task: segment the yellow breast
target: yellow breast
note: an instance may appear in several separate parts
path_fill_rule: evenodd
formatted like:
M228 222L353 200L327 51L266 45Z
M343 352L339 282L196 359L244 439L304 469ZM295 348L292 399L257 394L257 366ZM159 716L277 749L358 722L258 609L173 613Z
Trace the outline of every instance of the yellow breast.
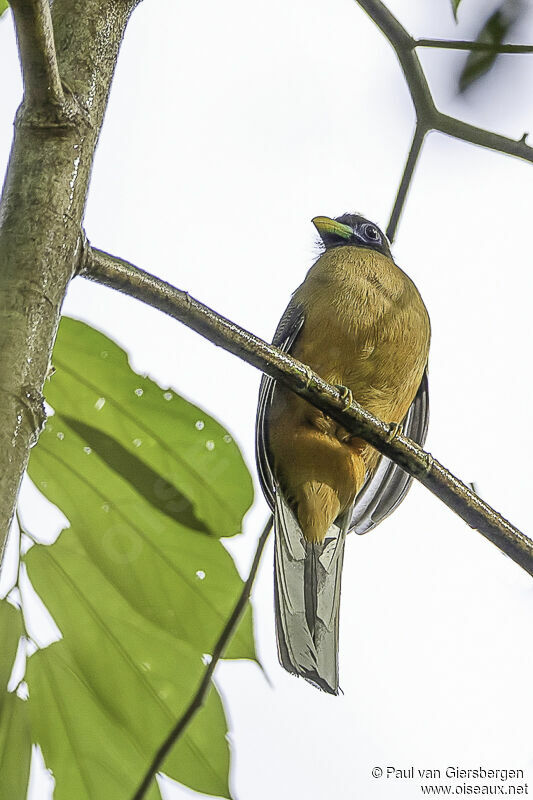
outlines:
M361 406L387 422L401 422L414 398L427 362L430 332L428 315L416 287L392 260L374 251L352 247L342 247L327 251L314 265L293 298L305 308L305 322L292 350L295 357L309 365L327 382L347 386ZM275 474L286 498L296 512L305 537L310 541L321 541L337 515L350 508L367 475L375 468L379 453L362 440L353 437L341 426L292 392L278 385L268 415L268 439Z
M305 324L293 350L295 357L307 363L329 383L348 385L357 401L370 411L388 421L397 421L404 416L415 395L427 362L430 333L429 318L421 297L411 280L387 257L375 251L351 247L341 247L326 252L314 265L303 283L295 293L294 300L305 307Z

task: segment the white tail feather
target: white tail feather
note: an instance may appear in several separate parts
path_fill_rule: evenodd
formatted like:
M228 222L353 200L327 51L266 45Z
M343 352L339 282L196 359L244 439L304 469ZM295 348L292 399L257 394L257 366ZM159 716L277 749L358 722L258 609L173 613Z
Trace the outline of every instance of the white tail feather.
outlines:
M276 486L274 517L275 537L275 580L276 628L279 657L282 664L289 672L303 677L328 693L338 694L338 650L340 593L345 540L351 512L344 514L342 520L332 524L323 543L310 543L306 541L295 516Z

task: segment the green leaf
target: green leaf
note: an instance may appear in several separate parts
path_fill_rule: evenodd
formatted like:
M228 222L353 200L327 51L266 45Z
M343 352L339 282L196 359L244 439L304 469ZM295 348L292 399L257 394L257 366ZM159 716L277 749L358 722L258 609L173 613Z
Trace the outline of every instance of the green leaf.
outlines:
M41 746L46 763L53 773L56 783L54 800L77 798L81 800L98 797L119 798L132 795L139 775L139 760L143 755L98 701L91 689L79 675L77 665L62 641L34 654L28 661L27 674L30 690L29 708L33 734ZM160 800L160 792L154 786L149 800Z
M29 727L27 702L23 701L14 693L4 692L0 697L0 797L12 800L25 800L29 778L31 751L32 744Z
M29 703L33 730L57 782L55 800L92 800L96 797L128 800L164 737L189 704L205 668L199 655L193 648L162 630L134 611L112 583L103 579L96 564L88 560L78 538L66 531L55 546L33 546L26 557L29 573L38 591L47 590L46 597L64 636L63 640L32 656L28 662L27 677L30 694ZM201 792L229 797L228 782L229 758L224 714L216 690L212 689L207 703L184 733L171 762L164 767L165 773Z
M244 586L234 564L218 537L240 531L243 515L252 499L250 479L239 450L222 427L189 403L131 371L125 353L106 337L81 323L67 319L62 322L54 354L55 376L47 387L47 400L55 410L31 455L28 473L39 489L62 510L71 524L51 547L34 545L25 557L29 577L60 628L64 639L30 658L27 674L31 720L46 761L56 777L55 799L106 797L128 800L165 736L191 701L205 670L205 655L210 655ZM229 798L227 727L221 701L214 687L207 700L170 754L163 768L171 777L199 791ZM248 610L225 656L231 658L255 658L251 614Z
M6 1L8 0L0 0L0 17L9 7L9 3Z
M21 612L5 600L0 600L0 773L0 797L12 800L25 800L29 776L31 752L31 741L27 713L27 704L12 693L7 693L7 686L13 667L20 637L24 631Z
M135 470L142 465L149 480L145 496L161 510L175 518L181 514L185 522L196 529L206 528L216 536L231 536L241 530L242 517L253 501L252 481L239 450L226 430L206 413L177 395L173 390L163 390L152 381L133 372L128 364L126 353L107 337L81 322L63 317L54 350L53 363L57 371L45 388L46 399L56 410L113 438L122 448L120 469L124 469L123 475L134 482ZM133 457L129 462L124 458L127 452Z
M457 16L458 8L460 4L461 0L451 0L452 9L454 17L457 23Z
M476 37L476 42L487 44L496 47L502 44L512 28L518 21L524 10L524 6L514 0L507 0L487 19ZM493 51L471 51L468 56L463 69L459 77L459 91L463 92L489 71L496 61L499 54Z
M219 540L186 527L159 510L102 458L97 449L91 450L94 443L117 466L124 450L113 450L113 440L90 428L87 439L79 436L87 427L75 422L72 428L68 420L57 413L47 423L37 446L32 451L29 467L29 475L43 494L60 508L70 521L71 530L63 533L53 548L58 560L66 546L75 540L85 560L97 566L101 581L110 580L134 610L151 622L194 647L200 653L211 653L242 589L242 582L231 558ZM227 651L227 658L255 658L250 610L244 618ZM37 588L61 629L61 608L55 608L52 587L45 584ZM78 589L90 597L99 586L87 583L82 571Z
M19 640L23 632L23 624L21 611L13 606L7 600L1 599L0 605L0 693L7 689L7 685L11 674L17 651Z

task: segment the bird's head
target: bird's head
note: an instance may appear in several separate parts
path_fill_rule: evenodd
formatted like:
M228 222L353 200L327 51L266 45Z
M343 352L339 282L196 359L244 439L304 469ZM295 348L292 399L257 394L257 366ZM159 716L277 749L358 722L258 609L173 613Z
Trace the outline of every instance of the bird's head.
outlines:
M312 221L320 236L326 250L343 246L366 248L375 250L391 258L389 243L385 234L373 223L359 214L350 214L346 213L339 217L333 218L322 216L315 217Z

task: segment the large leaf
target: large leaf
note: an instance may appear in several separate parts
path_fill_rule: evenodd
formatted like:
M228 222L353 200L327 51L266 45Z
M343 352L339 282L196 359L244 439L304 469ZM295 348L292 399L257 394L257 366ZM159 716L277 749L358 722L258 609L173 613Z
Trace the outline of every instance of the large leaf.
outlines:
M107 338L82 324L68 319L62 323L53 359L57 372L47 388L47 399L55 410L30 457L29 474L42 493L62 510L71 524L50 547L35 545L25 557L30 578L61 631L64 639L30 658L27 673L33 730L57 782L55 798L129 798L165 736L193 697L210 655L244 585L231 558L217 537L240 531L243 516L251 500L250 477L236 445L220 425L187 402L130 371L125 353ZM213 687L206 703L172 751L164 766L165 773L199 791L229 797L227 727L220 698ZM255 658L250 610L229 646L226 658Z
M8 9L9 5L7 1L8 0L0 0L0 16Z
M516 0L505 0L499 8L489 16L476 37L476 42L482 43L496 47L500 46L523 13L525 6ZM498 53L494 51L471 51L468 56L464 67L459 78L459 89L462 93L489 71L498 57Z
M196 528L203 526L216 536L231 536L241 530L242 518L254 499L251 478L237 447L225 429L203 411L180 397L172 390L163 390L152 381L134 373L128 365L126 353L107 337L81 322L63 317L52 359L56 372L46 386L46 400L57 410L111 436L123 449L122 457L123 476L131 478L135 473L131 464L144 464L151 476L147 489L152 503L172 516L181 513L189 518L188 524ZM128 452L134 459L127 464L125 456Z
M23 626L21 612L6 600L2 599L0 604L0 692L6 690L16 656L19 640L23 632Z
M108 797L118 800L131 796L131 782L137 784L161 741L190 702L205 668L200 655L190 646L165 632L132 609L119 591L103 577L96 564L88 559L78 537L67 530L53 547L35 546L27 554L26 561L34 586L42 595L46 587L47 602L64 636L63 641L30 658L27 676L30 692L30 714L47 763L53 770L60 790L55 799ZM225 719L216 690L212 689L207 704L184 733L172 762L165 765L165 772L199 791L229 797L227 782L229 762ZM129 789L118 789L125 782L120 763L130 774ZM65 753L63 738L71 740L70 757Z
M27 713L27 703L18 698L16 694L7 692L7 683L10 677L16 654L19 640L23 630L21 612L4 600L0 600L0 775L0 797L12 800L25 800L29 776L31 752L31 741Z
M70 521L71 530L63 534L53 548L58 560L71 537L83 552L85 561L96 565L101 581L110 581L135 611L160 628L194 647L199 654L211 652L242 588L242 583L231 558L217 538L191 529L159 510L114 468L120 463L123 451L109 436L57 414L48 421L30 460L29 474L39 489L60 508ZM228 658L255 658L251 615L248 611L228 649ZM53 606L53 587L44 584L38 589L61 629L60 610ZM98 584L87 584L82 573L77 589L90 597L98 588ZM99 452L111 459L113 466L105 462Z
M28 675L31 691L29 704L33 730L43 749L47 764L52 770L57 783L53 800L93 800L98 797L113 800L129 800L138 785L150 758L150 752L144 748L155 746L143 732L138 740L113 717L113 706L106 706L90 684L79 673L79 667L63 641L33 655L28 664ZM165 763L165 772L190 786L196 786L214 794L228 796L226 779L228 754L224 739L218 733L223 731L224 717L219 698L213 690L204 706L188 728L187 736L180 740ZM154 780L146 800L159 800L160 794ZM141 722L145 711L136 701L136 708ZM209 747L209 762L207 766L201 757ZM219 751L225 749L222 759ZM149 713L154 710L149 704Z
M29 778L31 754L31 741L27 702L23 701L14 693L4 693L0 699L0 797L12 800L25 800Z

